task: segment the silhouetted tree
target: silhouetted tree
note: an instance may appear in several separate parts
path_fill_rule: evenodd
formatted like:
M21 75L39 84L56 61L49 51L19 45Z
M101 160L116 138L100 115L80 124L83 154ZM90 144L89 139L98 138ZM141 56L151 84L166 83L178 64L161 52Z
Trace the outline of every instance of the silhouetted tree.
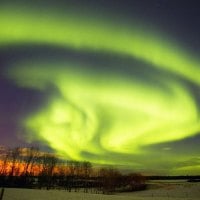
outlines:
M7 173L9 162L8 158L9 160L9 156L8 152L4 152L2 156L1 154L1 165L0 172L0 176L6 176L7 174Z
M91 174L92 170L92 164L90 162L86 161L82 162L81 164L82 168L81 166L82 170L82 174L84 178L88 178Z
M45 186L47 187L45 188L50 189L52 186L53 180L52 182L54 170L58 161L58 159L55 155L45 154L42 157L41 155L42 169L39 175L40 177L40 182L41 186L47 185Z
M101 168L99 171L99 175L101 179L102 187L102 192L105 194L111 193L115 191L116 189L116 188L120 187L120 180L122 175L121 174L117 169L111 168Z
M25 151L24 160L25 164L24 168L23 175L27 176L32 173L33 173L32 169L34 164L37 160L37 159L39 156L39 148L35 147L29 147L31 148L26 148Z
M146 188L145 179L145 177L138 173L132 173L128 174L125 178L126 178L126 185L125 183L123 184L128 186L127 188L131 191L133 191L142 190Z
M21 152L19 147L15 147L17 148L10 149L8 153L8 157L11 164L11 168L9 174L10 176L14 176L18 175L19 171L19 169L17 167L18 163L19 165L20 156L20 152Z
M90 162L86 161L85 161L81 163L82 169L82 175L84 179L84 186L83 184L84 188L84 192L88 192L88 189L90 185L89 184L89 178L91 174L92 170L92 164Z
M82 162L76 161L71 161L65 162L58 159L54 154L44 153L39 152L39 149L35 147L27 148L21 148L17 147L4 152L3 153L1 149L0 154L0 186L15 187L35 187L39 186L40 188L44 187L49 189L55 186L63 187L70 192L73 187L76 191L83 187L85 192L87 192L89 188L97 188L105 194L108 194L117 191L130 191L141 190L146 188L144 176L138 173L133 173L126 175L122 175L117 169L109 167L110 168L103 168L99 169L96 177L91 163L87 161ZM37 170L37 173L34 171ZM37 177L33 176L37 175Z

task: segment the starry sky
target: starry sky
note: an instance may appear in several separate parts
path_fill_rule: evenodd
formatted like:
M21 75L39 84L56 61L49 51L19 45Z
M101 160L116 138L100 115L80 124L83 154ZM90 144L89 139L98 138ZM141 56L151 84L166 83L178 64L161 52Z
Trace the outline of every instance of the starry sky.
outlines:
M87 160L96 164L103 164L114 165L126 170L133 169L140 172L169 175L194 175L200 173L200 77L200 18L198 1L158 0L113 0L107 1L103 0L93 1L89 0L33 1L27 1L1 0L0 7L0 145L13 146L39 145L43 149L50 150L58 154L64 159Z

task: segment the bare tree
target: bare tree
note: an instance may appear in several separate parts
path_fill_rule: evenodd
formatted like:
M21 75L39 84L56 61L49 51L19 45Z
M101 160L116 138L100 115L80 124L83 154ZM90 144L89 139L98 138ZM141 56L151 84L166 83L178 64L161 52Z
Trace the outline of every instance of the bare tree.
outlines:
M127 188L131 191L133 191L142 190L146 188L145 179L145 177L138 173L132 173L128 174L125 178L126 178L126 185L128 186Z
M116 169L109 167L111 168L101 168L99 171L99 175L101 179L102 185L102 192L105 194L111 193L115 191L118 186L119 188L120 184L120 180L122 176L120 172Z
M5 153L1 155L1 162L2 160L1 165L0 172L0 176L6 176L7 175L8 165L9 165L8 162L9 156L8 152L3 152Z
M69 170L69 176L75 176L76 168L75 162L70 160L70 161L67 162L67 166Z
M69 174L71 176L78 176L76 177L81 176L81 172L82 168L81 163L82 162L71 160L66 164L68 164Z
M46 185L48 190L49 189L52 187L52 182L54 170L57 164L58 160L58 158L54 155L48 154L44 154L42 157L41 155L42 169L39 175L40 175L40 181L41 185L47 184Z
M92 170L92 164L90 163L91 162L85 161L81 163L82 167L82 175L84 179L84 192L88 192L88 190L90 186L89 182L89 178L91 174Z
M29 147L31 148L26 148L25 151L24 160L25 164L24 168L23 175L27 176L29 176L27 175L32 173L32 170L33 166L37 159L39 155L39 148L35 147Z
M84 178L88 178L91 174L92 170L92 164L90 163L91 162L86 161L82 162L82 174Z
M10 176L14 176L18 175L19 169L18 170L17 166L19 163L20 158L20 154L21 150L20 152L20 147L15 147L17 148L10 149L8 153L8 157L11 164L11 168L9 174Z

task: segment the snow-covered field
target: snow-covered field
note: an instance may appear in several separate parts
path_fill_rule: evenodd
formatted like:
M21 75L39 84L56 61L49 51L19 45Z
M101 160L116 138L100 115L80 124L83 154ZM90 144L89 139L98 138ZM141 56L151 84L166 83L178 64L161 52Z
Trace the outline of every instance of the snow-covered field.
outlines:
M148 190L143 191L126 193L122 193L111 195L94 194L90 193L76 192L69 192L62 190L44 190L24 189L6 188L4 195L3 200L56 200L200 200L200 183L175 182L174 183L164 182L151 182Z

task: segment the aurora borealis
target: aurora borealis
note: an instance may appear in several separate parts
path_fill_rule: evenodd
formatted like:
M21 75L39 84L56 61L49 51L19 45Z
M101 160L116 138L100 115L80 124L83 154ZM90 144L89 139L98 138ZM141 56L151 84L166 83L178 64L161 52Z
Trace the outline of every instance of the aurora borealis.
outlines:
M27 143L38 142L48 147L66 159L87 160L97 164L112 164L127 168L132 168L140 171L173 174L196 174L200 172L199 138L200 122L199 112L200 62L197 50L194 55L192 48L187 48L183 41L172 34L167 34L162 27L147 18L138 20L137 13L130 16L125 14L115 15L115 2L108 4L110 10L101 15L101 10L95 13L95 8L102 8L101 3L94 4L87 2L74 5L64 2L56 4L51 2L45 6L38 2L17 4L11 1L1 2L0 11L0 44L2 84L1 90L6 92L1 92L5 99L12 97L19 99L14 107L15 99L10 102L15 109L10 111L9 115L7 110L10 106L6 100L1 100L2 113L0 120L4 123L3 115L14 116L11 121L18 128L11 130L5 125L1 130L2 138L6 138L4 130L12 132L11 135L17 135L22 141ZM153 1L163 6L168 1ZM189 37L194 34L191 30L186 30ZM127 6L122 7L122 12L126 13ZM144 9L142 3L138 9ZM122 1L118 1L119 5L123 5ZM137 9L133 6L133 11Z

